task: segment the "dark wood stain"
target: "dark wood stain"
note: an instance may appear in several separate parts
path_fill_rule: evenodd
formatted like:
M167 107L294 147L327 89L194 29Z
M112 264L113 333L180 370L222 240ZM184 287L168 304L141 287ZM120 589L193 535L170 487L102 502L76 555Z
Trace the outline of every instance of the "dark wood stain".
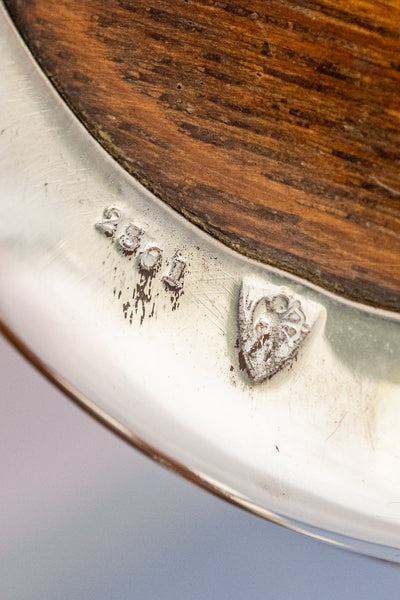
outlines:
M11 15L45 72L88 129L123 166L162 199L224 243L249 256L291 272L349 298L396 311L400 310L400 8L398 0L239 0L235 2L210 0L5 0Z

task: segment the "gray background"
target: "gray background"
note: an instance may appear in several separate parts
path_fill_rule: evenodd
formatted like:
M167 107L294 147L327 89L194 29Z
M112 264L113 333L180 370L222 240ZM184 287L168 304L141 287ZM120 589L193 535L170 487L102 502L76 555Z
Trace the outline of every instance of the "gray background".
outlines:
M288 531L252 516L215 498L158 466L118 439L69 401L21 358L0 336L0 478L0 599L5 600L24 600L227 599L348 599L397 598L400 590L400 567L345 552Z

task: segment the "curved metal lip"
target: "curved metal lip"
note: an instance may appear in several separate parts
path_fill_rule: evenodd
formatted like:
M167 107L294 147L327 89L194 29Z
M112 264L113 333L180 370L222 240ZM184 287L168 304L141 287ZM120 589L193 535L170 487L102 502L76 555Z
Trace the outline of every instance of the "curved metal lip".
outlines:
M214 494L252 513L296 531L303 533L320 540L330 542L344 548L378 557L387 560L399 561L399 549L394 545L387 544L373 541L374 535L365 538L352 536L340 532L337 519L332 529L312 525L294 517L280 514L279 510L267 508L252 500L242 491L238 492L234 485L224 483L222 479L211 476L212 469L207 475L201 468L188 467L186 463L176 457L182 457L182 453L173 454L160 447L156 447L153 443L138 433L134 427L129 427L102 407L89 399L90 394L86 394L79 390L77 385L71 383L71 377L50 366L49 361L44 360L43 355L36 351L32 345L24 341L19 322L17 327L11 325L7 319L3 319L0 323L0 328L6 336L31 363L37 368L54 384L85 410L125 440L148 456L189 480L199 485ZM337 340L344 333L340 328L343 323L339 312L345 309L350 325L344 326L344 331L350 330L354 319L356 330L360 323L360 331L364 334L369 334L371 325L375 326L374 335L385 325L387 331L386 325L396 328L395 333L399 331L397 327L400 322L400 314L359 304L338 297L296 277L283 273L278 270L259 265L254 261L242 257L214 240L210 240L208 235L198 230L195 226L185 223L183 218L179 216L171 209L160 202L157 198L151 197L149 193L145 193L138 184L133 185L134 181L132 177L123 172L121 168L109 157L89 135L65 106L38 68L32 57L27 55L27 51L24 44L15 30L2 5L0 5L0 28L2 24L1 19L3 15L8 28L13 31L13 35L18 38L19 48L25 52L24 63L29 62L29 68L36 79L40 77L42 89L44 84L51 100L48 104L51 108L57 100L60 112L64 115L67 110L69 115L64 119L70 123L73 131L79 139L85 137L90 150L90 158L98 157L101 164L107 165L107 169L113 172L113 177L120 177L131 183L131 187L137 189L137 194L144 196L144 201L149 202L149 197L155 210L160 211L162 217L183 229L187 227L188 231L195 237L195 242L212 248L215 253L221 255L221 263L228 264L236 261L241 266L236 275L234 285L231 286L230 293L236 294L241 277L249 271L260 276L264 273L276 283L295 287L296 291L303 290L304 302L308 302L308 294L313 300L320 298L321 302L328 307L328 316L331 322L331 330L329 335L324 334L324 341L320 335L321 331L316 333L317 343L313 342L315 347L305 354L307 359L318 357L319 347L323 340L329 351L333 348L337 351L345 351ZM100 209L105 207L101 202L92 202L91 206L85 208L89 213L91 208L90 218L87 220L90 225L90 235L85 228L78 232L88 236L91 243L95 244L95 253L104 258L103 264L107 262L104 273L103 292L108 284L106 278L112 270L114 263L120 265L123 258L109 259L107 252L111 251L111 245L104 246L103 242L107 243L94 229L95 221L89 219L101 217ZM235 385L241 386L241 390L250 402L250 407L254 410L254 400L262 397L264 383L258 388L239 375ZM236 357L232 358L235 353L232 342L237 328L235 317L229 317L228 326L224 319L224 324L227 328L223 333L224 340L223 351L226 355L225 337L231 345L228 354L228 359L237 366ZM361 385L367 386L368 392L369 379L364 372L366 368L374 366L374 356L366 356L366 365L362 364L363 370L355 369L355 373L363 377ZM277 380L279 384L272 384L272 393L276 393L276 388L281 385L290 391L291 380L288 374L283 375L279 374ZM178 310L194 311L188 299L183 297L182 302L184 306ZM295 376L297 380L297 387L301 384L307 385L306 378L301 379L301 372L298 368ZM237 296L233 300L230 296L225 305L236 310L237 306ZM371 432L363 432L361 441L365 440L367 444L371 442ZM31 230L29 228L18 233L16 239L25 240L24 235ZM357 337L349 338L352 343L352 349L356 348L359 341ZM212 258L209 248L200 259L204 260ZM344 354L339 362L332 362L332 368L341 367ZM342 395L341 381L338 380L335 385L337 385L337 393ZM350 382L348 371L345 367L341 375ZM113 183L116 190L115 195L123 196L122 192L118 190L120 185ZM220 341L219 332L215 331L213 340ZM138 326L135 330L139 336L143 333ZM14 226L16 232L18 227L18 219L16 218ZM153 220L153 228L157 230L157 220ZM192 291L196 289L197 282L193 282ZM70 276L69 271L65 271L60 274ZM161 324L165 323L164 314L162 314ZM0 225L0 249L2 239ZM376 376L379 384L379 368ZM353 430L349 430L349 439L353 433ZM72 229L68 229L69 233L77 232ZM54 232L49 232L49 241ZM60 218L64 216L61 210L59 214ZM140 206L141 197L136 201ZM173 248L175 244L171 243L169 249ZM92 261L94 253L89 253ZM97 277L95 285L100 285ZM126 207L128 202L121 200ZM61 233L65 236L65 231L60 229ZM114 408L110 402L108 408ZM321 426L326 426L325 422L321 422ZM390 433L394 435L395 431L391 429ZM46 218L45 211L41 216ZM190 390L190 379L187 383ZM286 391L285 402L289 391ZM43 110L48 110L47 104ZM214 292L219 294L219 288ZM352 515L347 515L348 521ZM266 416L265 410L261 415ZM320 330L324 327L320 323ZM7 237L3 235L8 244ZM193 313L195 317L199 313ZM268 386L268 394L271 388ZM366 410L372 407L366 406ZM225 413L221 412L222 418ZM161 229L158 234L161 236ZM79 269L76 270L79 276ZM174 317L179 311L173 314ZM335 434L336 430L329 437ZM31 168L35 168L34 163ZM62 243L65 238L61 238ZM93 262L89 264L93 267ZM378 340L379 344L383 340ZM273 416L273 411L269 414ZM0 276L2 275L0 267ZM147 220L151 219L147 216Z
M398 564L398 550L394 547L379 545L314 527L302 522L291 520L281 515L263 509L242 496L237 492L229 491L203 473L192 470L183 464L154 447L125 427L77 391L57 373L53 371L29 348L18 337L0 318L0 331L4 336L23 357L54 386L66 395L66 397L99 423L132 447L158 464L217 497L246 512L274 524L324 543L335 546L343 550L362 555L366 555L393 564Z

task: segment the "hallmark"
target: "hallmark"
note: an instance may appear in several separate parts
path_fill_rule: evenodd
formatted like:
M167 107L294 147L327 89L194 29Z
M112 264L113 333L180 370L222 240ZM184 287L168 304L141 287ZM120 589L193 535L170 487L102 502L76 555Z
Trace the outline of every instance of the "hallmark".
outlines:
M116 248L123 256L132 257L136 255L140 248L142 238L146 232L141 228L135 224L123 218L121 210L114 206L110 206L103 211L103 218L95 224L96 230L107 237L112 239ZM173 310L178 306L177 301L179 296L182 292L184 276L186 268L186 261L179 253L175 253L171 260L171 266L168 272L161 278L165 287L174 293ZM138 268L141 274L146 278L154 276L161 267L163 259L163 250L158 246L153 244L144 248L139 257Z
M168 275L163 277L163 281L166 286L175 292L183 288L183 280L184 274L186 267L186 263L181 256L177 255L173 257L171 269Z
M95 224L95 228L101 233L107 237L114 237L119 223L120 222L121 214L118 208L113 206L106 208L103 212L103 219Z
M280 371L294 362L300 349L310 332L311 326L307 318L302 302L290 292L283 288L271 284L261 287L245 281L242 285L239 301L238 315L239 325L239 363L254 383L261 383L270 378Z
M124 233L117 239L117 247L119 251L123 254L128 256L136 253L140 245L140 241L144 231L135 225L129 224L126 228Z
M143 251L140 257L139 265L139 269L143 272L149 274L155 272L160 268L162 261L162 251L159 247L155 246L150 246Z

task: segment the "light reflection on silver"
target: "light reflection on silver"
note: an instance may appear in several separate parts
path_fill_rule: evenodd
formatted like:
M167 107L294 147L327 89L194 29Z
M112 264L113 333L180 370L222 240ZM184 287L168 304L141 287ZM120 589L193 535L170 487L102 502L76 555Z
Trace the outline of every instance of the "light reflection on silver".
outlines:
M3 218L0 222L0 316L21 340L37 354L51 372L103 418L197 474L255 512L306 525L300 528L328 530L326 537L349 536L361 542L348 542L358 549L398 561L400 533L399 474L400 454L400 328L398 316L346 303L286 275L239 257L190 225L131 179L92 141L37 69L1 9L0 16L0 192ZM239 366L237 313L241 282L249 277L265 286L278 286L300 300L308 319L308 305L321 311L301 354L301 368L283 369L266 382L251 386ZM156 278L146 278L137 266L141 256L125 256L115 251L113 237L100 236L95 227L106 206L119 206L143 232L141 247L158 246L169 259ZM177 292L164 285L163 276L181 283L184 271L184 289ZM186 264L178 274L173 258Z

